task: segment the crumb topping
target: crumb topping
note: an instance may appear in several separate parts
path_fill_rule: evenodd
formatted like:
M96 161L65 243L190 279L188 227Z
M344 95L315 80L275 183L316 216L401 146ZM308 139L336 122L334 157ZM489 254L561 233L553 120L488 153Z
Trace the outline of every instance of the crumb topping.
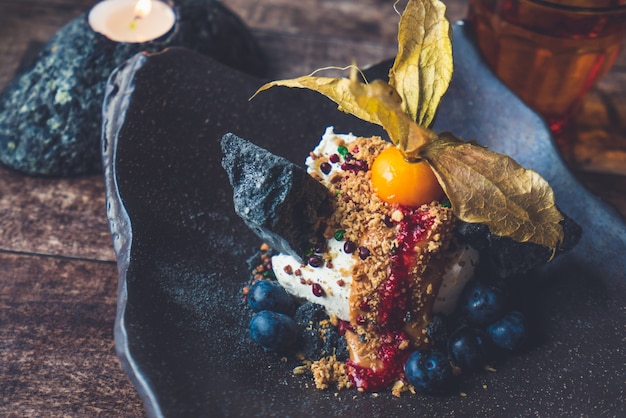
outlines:
M332 384L339 390L351 387L351 383L346 371L345 363L338 361L334 355L332 355L311 363L310 368L312 372L316 388L321 389L328 389Z
M451 210L436 202L414 209L390 205L378 198L371 186L371 175L369 170L378 154L391 145L379 137L365 138L361 137L347 144L342 141L337 144L345 159L341 171L331 173L325 182L335 200L335 210L328 220L324 235L326 239L333 237L337 230L342 230L343 239L355 243L358 249L353 256L358 258L351 272L353 281L350 296L350 326L345 335L350 351L351 361L361 367L380 369L387 367L381 359L381 351L392 345L394 352L409 352L411 348L421 348L429 345L425 330L431 319L432 308L442 279L439 273L444 260L439 254L450 245L451 231L454 225L454 218ZM394 263L406 264L405 280L392 291L387 289L394 278ZM390 313L395 307L388 306L397 296L394 292L403 294L405 302L403 317L398 320L397 313ZM313 159L317 168L329 160L327 156L313 154ZM323 182L322 176L318 172L317 176ZM419 234L419 239L410 238ZM390 328L394 328L394 333L389 333Z

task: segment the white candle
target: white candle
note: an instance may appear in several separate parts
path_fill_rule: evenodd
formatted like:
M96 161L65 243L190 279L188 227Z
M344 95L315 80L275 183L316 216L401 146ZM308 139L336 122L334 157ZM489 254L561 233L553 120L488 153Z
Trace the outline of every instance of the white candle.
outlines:
M161 1L143 0L106 0L99 3L90 10L88 17L89 24L94 31L102 34L111 40L119 42L136 43L146 42L160 37L167 33L175 24L176 18L174 11L169 5Z

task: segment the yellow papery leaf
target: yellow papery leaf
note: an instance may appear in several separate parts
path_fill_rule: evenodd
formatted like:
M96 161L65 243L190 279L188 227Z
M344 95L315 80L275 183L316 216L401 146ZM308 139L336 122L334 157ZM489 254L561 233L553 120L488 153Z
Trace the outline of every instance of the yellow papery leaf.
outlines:
M389 74L389 84L395 88L402 99L402 106L404 111L421 126L429 127L434 118L442 96L446 91L450 82L453 70L452 48L449 23L445 17L445 5L437 0L410 0L407 5L400 19L398 35L398 53Z
M556 207L553 192L550 186L538 173L524 168L508 156L491 151L483 147L462 141L450 134L442 134L438 139L430 142L422 148L420 154L431 166L450 201L455 215L465 222L486 224L494 235L509 237L520 242L530 242L551 248L553 252L563 240L564 232L560 223L564 218Z
M389 135L391 140L405 155L406 159L417 158L418 149L429 140L436 138L436 133L419 126L408 117L402 108L402 100L394 88L387 83L380 80L375 80L371 83L363 83L358 80L356 67L353 67L350 78L335 78L308 76L285 80L274 81L266 84L259 89L252 98L261 92L275 86L302 88L309 89L321 93L338 104L339 109L365 120L382 126Z
M305 88L319 92L338 104L339 109L369 122L382 126L407 160L427 160L451 202L455 215L465 222L486 224L494 235L509 237L519 242L530 242L551 248L554 252L563 239L564 232L560 223L563 217L556 207L552 190L546 181L537 173L522 167L509 157L470 143L466 143L450 134L437 135L428 128L434 118L441 99L451 80L453 66L450 27L445 15L445 6L438 0L409 0L399 23L399 52L389 74L389 84L379 80L368 83L361 82L357 75L357 69L353 65L350 78L317 77L312 75L267 83L258 90L255 95L274 86Z
M261 92L275 86L279 86L309 89L322 94L338 104L339 110L353 115L368 122L381 125L381 122L373 115L362 109L356 102L356 100L350 89L351 80L347 78L318 77L309 75L293 79L280 80L267 83L257 90L251 99Z
M353 78L350 87L356 103L366 113L378 120L390 137L391 141L396 145L408 160L417 159L420 147L437 136L434 132L417 125L402 109L402 102L398 94L392 86L380 80L376 80L368 84L360 83Z

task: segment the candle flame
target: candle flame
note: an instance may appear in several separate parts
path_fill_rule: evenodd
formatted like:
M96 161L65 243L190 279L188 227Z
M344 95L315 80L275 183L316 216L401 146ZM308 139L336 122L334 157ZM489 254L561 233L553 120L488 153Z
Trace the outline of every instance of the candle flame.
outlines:
M140 19L145 17L151 12L152 6L152 1L150 0L138 0L135 6L134 12L135 18L136 19Z

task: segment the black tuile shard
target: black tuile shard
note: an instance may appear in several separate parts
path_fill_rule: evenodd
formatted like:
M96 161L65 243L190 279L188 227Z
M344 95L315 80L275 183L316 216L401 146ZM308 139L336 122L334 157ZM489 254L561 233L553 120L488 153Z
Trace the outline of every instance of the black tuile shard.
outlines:
M289 161L230 133L223 136L221 143L223 154L222 165L226 171L234 191L234 203L235 211L244 221L249 228L274 249L280 252L291 255L301 262L305 253L311 248L322 219L330 214L331 203L328 191L323 185L312 178L304 169Z

